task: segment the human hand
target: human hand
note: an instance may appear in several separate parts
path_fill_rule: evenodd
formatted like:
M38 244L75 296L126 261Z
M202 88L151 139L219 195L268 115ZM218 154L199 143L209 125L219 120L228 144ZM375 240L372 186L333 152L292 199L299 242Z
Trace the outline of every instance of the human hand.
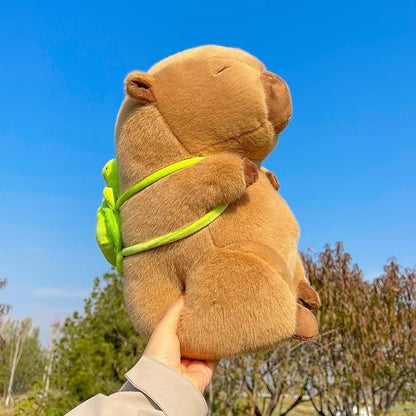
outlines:
M180 352L180 345L177 332L181 312L184 305L184 297L181 296L171 304L164 316L153 332L145 350L144 355L155 360L159 361L183 375L191 381L197 388L202 393L209 384L218 363L218 361L204 361L182 358Z

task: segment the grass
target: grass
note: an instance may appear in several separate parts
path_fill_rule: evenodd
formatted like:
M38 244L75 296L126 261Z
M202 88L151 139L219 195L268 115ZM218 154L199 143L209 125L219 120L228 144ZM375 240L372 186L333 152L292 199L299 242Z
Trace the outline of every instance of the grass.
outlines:
M394 416L416 416L416 403L405 403L399 404L393 406L390 411L389 415ZM300 404L291 411L288 416L316 416L316 413L311 403L309 402L305 402ZM285 410L291 402L289 399L286 404L283 406L283 410ZM273 416L278 416L278 411L275 411Z
M416 403L403 403L405 404L399 404L392 407L390 414L393 416L416 416Z
M310 416L314 415L315 416L316 414L312 405L310 402L303 402L294 408L289 414L291 416ZM282 410L284 411L291 404L293 400L291 399L286 399L285 398L284 403ZM279 412L275 411L273 415L274 416L278 416Z
M5 407L4 403L1 399L3 398L0 398L0 416L13 416L13 407Z
M13 414L13 409L11 408L6 408L2 406L0 408L0 416L12 416Z
M416 403L404 403L402 404L398 404L392 407L389 415L394 416L416 416ZM300 404L294 409L289 413L289 416L316 416L316 413L313 408L310 402L305 402ZM0 404L0 416L13 416L13 409L9 407L7 408L2 404ZM278 416L277 410L274 414L274 416ZM291 401L288 401L288 406Z
M315 415L315 412L310 402L306 402L300 404L292 410L289 414L289 415L294 416L304 416ZM275 413L276 415L279 413Z

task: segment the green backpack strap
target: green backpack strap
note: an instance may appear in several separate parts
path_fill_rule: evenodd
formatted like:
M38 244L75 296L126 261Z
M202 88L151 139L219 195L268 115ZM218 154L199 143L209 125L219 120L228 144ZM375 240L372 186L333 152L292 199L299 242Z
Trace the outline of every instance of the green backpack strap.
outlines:
M99 246L103 254L109 263L116 266L118 273L123 274L123 257L135 254L182 239L197 232L211 223L222 214L228 205L226 204L215 208L197 220L178 229L145 242L123 248L121 232L121 220L119 210L122 204L134 195L162 178L187 167L195 164L204 159L203 157L193 157L195 158L186 159L167 166L153 173L137 183L120 195L119 178L116 159L113 159L106 163L102 171L103 177L107 186L103 189L103 201L97 212L96 239Z

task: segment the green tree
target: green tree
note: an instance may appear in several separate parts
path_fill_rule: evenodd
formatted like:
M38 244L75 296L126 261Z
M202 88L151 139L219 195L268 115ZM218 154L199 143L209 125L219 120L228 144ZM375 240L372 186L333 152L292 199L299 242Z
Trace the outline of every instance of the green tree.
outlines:
M7 403L15 396L28 391L35 382L41 380L45 361L45 353L39 341L39 328L32 326L31 318L27 318L21 321L8 319L4 322L0 328L0 332L6 343L5 347L0 353L2 357L0 368L0 389L4 397L8 398Z
M405 388L415 387L414 375L416 371L416 323L416 275L414 270L402 270L394 259L385 266L383 275L371 282L365 281L359 267L352 263L350 255L344 251L342 244L338 243L333 250L328 245L316 260L310 255L304 257L306 270L313 286L320 292L323 302L318 317L321 331L329 333L325 347L318 351L309 346L312 356L308 365L303 365L305 377L310 380L307 390L317 413L321 415L332 415L338 412L351 415L351 401L363 407L372 409L375 416L386 414Z
M352 263L350 255L345 252L341 243L337 243L334 248L327 246L320 254L304 256L306 274L321 296L323 305L317 316L320 326L320 334L312 344L289 340L273 351L222 360L206 396L212 415L254 415L258 416L287 415L305 400L310 400L317 415L326 416L340 414L352 416L351 402L373 408L376 416L385 414L398 397L414 399L416 363L415 349L416 339L416 275L414 270L402 270L393 259L385 267L383 275L371 282L366 281L358 266ZM17 414L29 416L41 415L54 416L61 415L81 402L98 393L110 394L119 389L124 381L124 374L137 361L145 346L143 341L135 332L124 309L122 277L112 272L95 281L91 295L85 302L83 313L74 313L63 325L60 339L54 351L54 364L49 372L52 385L45 398L45 387L40 383L29 393L29 398L18 405Z
M214 415L245 415L268 416L272 414L286 415L306 399L312 403L315 413L324 416L339 414L350 416L352 412L352 401L363 407L371 407L376 416L385 414L402 392L404 397L414 397L416 365L416 278L415 270L402 270L394 259L385 266L383 275L372 282L365 281L362 272L339 242L333 248L326 246L324 250L316 255L308 254L303 256L306 273L312 285L321 294L322 308L317 314L321 333L313 343L285 342L274 351L222 360L215 376L211 390L205 395Z
M10 309L10 305L0 303L0 325L2 324L4 317L8 312ZM5 288L7 284L7 280L5 279L0 279L0 293ZM4 347L5 343L4 339L0 336L0 349Z
M237 415L253 415L258 416L287 415L303 402L308 400L304 396L307 381L299 369L300 363L303 363L303 344L297 341L284 343L272 351L235 357L231 359L221 360L213 381L213 393L212 414L228 416ZM210 398L208 392L207 397L208 404Z
M351 414L350 403L359 401L358 390L364 384L359 369L360 364L355 346L361 342L357 330L367 318L371 320L371 316L363 314L370 300L371 284L365 281L358 265L352 263L351 256L345 252L341 243L337 243L333 249L329 246L316 256L309 254L304 256L305 271L311 283L320 294L322 301L322 307L317 316L321 333L327 334L325 344L319 335L317 342L321 344L323 348L317 349L313 346L305 345L305 349L310 357L303 367L304 378L308 379L307 391L317 414L322 415L333 415L339 412L347 415Z
M364 320L357 331L361 342L357 343L356 350L359 354L360 370L365 386L360 392L362 401L373 408L375 416L386 414L397 399L403 393L411 386L415 391L416 354L416 271L408 269L402 269L395 259L391 259L384 268L384 273L372 283L371 298L362 314L369 318Z
M56 349L56 357L51 376L51 390L47 400L41 405L47 415L61 415L83 401L98 393L111 394L118 390L125 381L124 375L135 363L144 350L145 343L134 330L123 305L123 282L122 277L114 273L106 273L102 279L96 278L89 298L85 300L83 314L76 312L71 317L66 319L61 330L61 336Z

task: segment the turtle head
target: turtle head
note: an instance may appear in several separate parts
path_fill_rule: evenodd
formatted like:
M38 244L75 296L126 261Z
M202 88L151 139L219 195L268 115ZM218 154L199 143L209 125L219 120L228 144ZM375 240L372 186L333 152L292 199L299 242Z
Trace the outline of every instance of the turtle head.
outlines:
M114 189L116 196L119 196L119 180L117 164L116 159L112 159L106 163L102 171L102 175L107 186Z

